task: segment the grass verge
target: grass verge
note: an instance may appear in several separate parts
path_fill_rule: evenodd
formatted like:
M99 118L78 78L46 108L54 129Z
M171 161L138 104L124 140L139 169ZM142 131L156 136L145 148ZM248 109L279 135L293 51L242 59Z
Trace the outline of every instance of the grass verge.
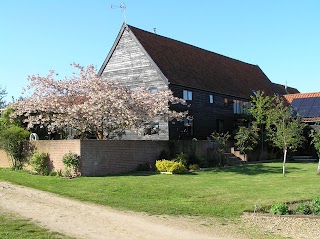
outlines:
M181 175L163 175L151 173L138 173L127 175L100 177L83 177L72 179L45 176L31 175L26 172L13 171L8 169L0 169L0 180L10 181L10 182L51 192L85 201L88 201L121 209L146 212L152 214L189 215L196 216L213 216L235 218L247 210L253 210L254 205L263 206L270 205L276 202L287 202L311 199L319 195L320 187L320 177L316 174L317 164L309 163L287 163L287 177L282 177L282 163L268 163L226 168Z
M71 239L71 237L68 237L56 232L51 232L36 225L25 219L22 219L9 213L7 213L0 211L0 238L13 239L21 238L26 239L41 239L45 238L56 239Z

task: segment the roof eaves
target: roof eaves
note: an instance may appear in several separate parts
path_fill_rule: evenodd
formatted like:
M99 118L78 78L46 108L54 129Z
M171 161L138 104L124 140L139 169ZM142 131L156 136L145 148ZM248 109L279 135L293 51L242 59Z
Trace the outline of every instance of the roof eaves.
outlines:
M98 76L101 76L112 55L116 48L119 42L124 31L128 27L126 23L124 22L121 28L113 45L108 54L99 71L98 72Z

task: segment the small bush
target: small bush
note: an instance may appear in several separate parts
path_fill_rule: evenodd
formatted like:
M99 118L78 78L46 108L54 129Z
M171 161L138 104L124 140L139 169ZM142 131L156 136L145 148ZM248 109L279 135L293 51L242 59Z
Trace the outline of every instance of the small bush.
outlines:
M186 171L186 167L180 162L175 162L170 169L169 172L172 172L174 174L180 174L185 172Z
M181 164L186 165L187 162L185 154L181 152L182 153L177 154L175 158L172 159L173 161L183 163Z
M65 153L62 160L65 167L65 173L67 177L77 176L78 174L80 163L80 157L79 155L75 153L70 152L66 154Z
M270 209L270 213L272 214L283 215L288 214L289 210L288 209L288 205L285 203L276 203L272 205Z
M315 214L319 215L320 213L320 196L316 197L316 198L312 200L311 207L312 213Z
M49 163L49 158L48 154L36 151L31 157L29 162L32 168L39 174L44 175L48 175L49 173L49 167L48 169Z
M151 171L152 169L152 165L151 167L150 163L145 163L143 164L139 164L137 167L137 171Z
M169 160L169 152L165 150L162 150L159 155L159 158L157 159L161 160L164 159Z
M312 213L310 205L307 203L302 203L298 204L298 205L295 211L297 212L295 213L301 214L308 215Z
M190 166L189 164L189 169L192 170L198 170L201 168L196 164L191 164Z
M50 171L49 176L53 176L53 177L58 175L57 171Z
M156 167L158 171L163 172L170 172L176 174L182 173L186 171L186 167L180 162L178 162L167 160L159 160L157 161L156 162Z

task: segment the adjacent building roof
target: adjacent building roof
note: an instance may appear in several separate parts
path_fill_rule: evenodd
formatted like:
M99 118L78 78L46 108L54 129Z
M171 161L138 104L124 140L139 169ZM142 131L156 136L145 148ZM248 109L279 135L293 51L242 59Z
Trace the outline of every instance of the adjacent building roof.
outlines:
M283 96L286 100L287 102L291 104L295 112L296 113L300 115L302 117L304 121L309 122L313 122L320 121L320 92L316 92L312 93L308 93L288 94Z
M274 90L276 94L280 95L291 94L295 94L300 92L296 89L291 87L287 87L283 85L275 83L273 83Z
M234 96L246 99L249 99L253 91L264 91L266 95L281 94L287 94L284 88L277 84L273 84L264 73L259 66L247 63L228 57L188 44L172 39L139 29L129 25L124 24L119 34L125 29L130 30L146 52L169 81L169 83L192 88ZM101 74L108 61L109 54L99 72ZM298 91L293 88L288 88L290 93L297 93Z

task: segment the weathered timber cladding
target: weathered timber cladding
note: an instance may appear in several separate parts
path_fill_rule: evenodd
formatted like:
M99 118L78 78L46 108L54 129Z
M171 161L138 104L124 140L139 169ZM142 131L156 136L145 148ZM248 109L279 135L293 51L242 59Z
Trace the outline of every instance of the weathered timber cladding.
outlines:
M233 100L237 99L244 100L235 97L227 96L211 92L204 91L181 86L179 85L170 84L170 88L174 93L175 96L182 98L183 96L183 90L187 90L192 91L192 100L187 100L188 106L173 106L174 109L183 111L188 109L188 115L192 116L194 117L193 124L193 133L194 134L190 133L191 129L187 129L182 122L170 122L169 125L170 139L189 139L193 138L202 139L206 139L213 132L218 130L218 120L223 121L223 132L227 132L231 133L235 129L236 122L240 115L234 114L233 107ZM214 103L211 104L209 100L209 95L214 95ZM225 98L228 98L229 103L227 106L224 101Z
M102 78L106 80L111 80L117 82L119 85L131 88L143 87L148 89L152 88L163 89L167 89L168 86L152 64L139 45L126 29L124 31L102 74ZM145 139L150 140L169 140L168 131L168 123L163 121L159 121L160 130L159 134L156 134L149 136L140 135L131 131L126 131L126 135L121 139L128 140L137 140L135 139L143 140Z
M102 78L107 80L111 80L116 82L120 85L125 86L132 88L141 87L150 88L155 87L159 89L163 89L168 87L162 78L143 51L139 45L132 37L127 30L125 30L118 43L111 57L102 74Z

